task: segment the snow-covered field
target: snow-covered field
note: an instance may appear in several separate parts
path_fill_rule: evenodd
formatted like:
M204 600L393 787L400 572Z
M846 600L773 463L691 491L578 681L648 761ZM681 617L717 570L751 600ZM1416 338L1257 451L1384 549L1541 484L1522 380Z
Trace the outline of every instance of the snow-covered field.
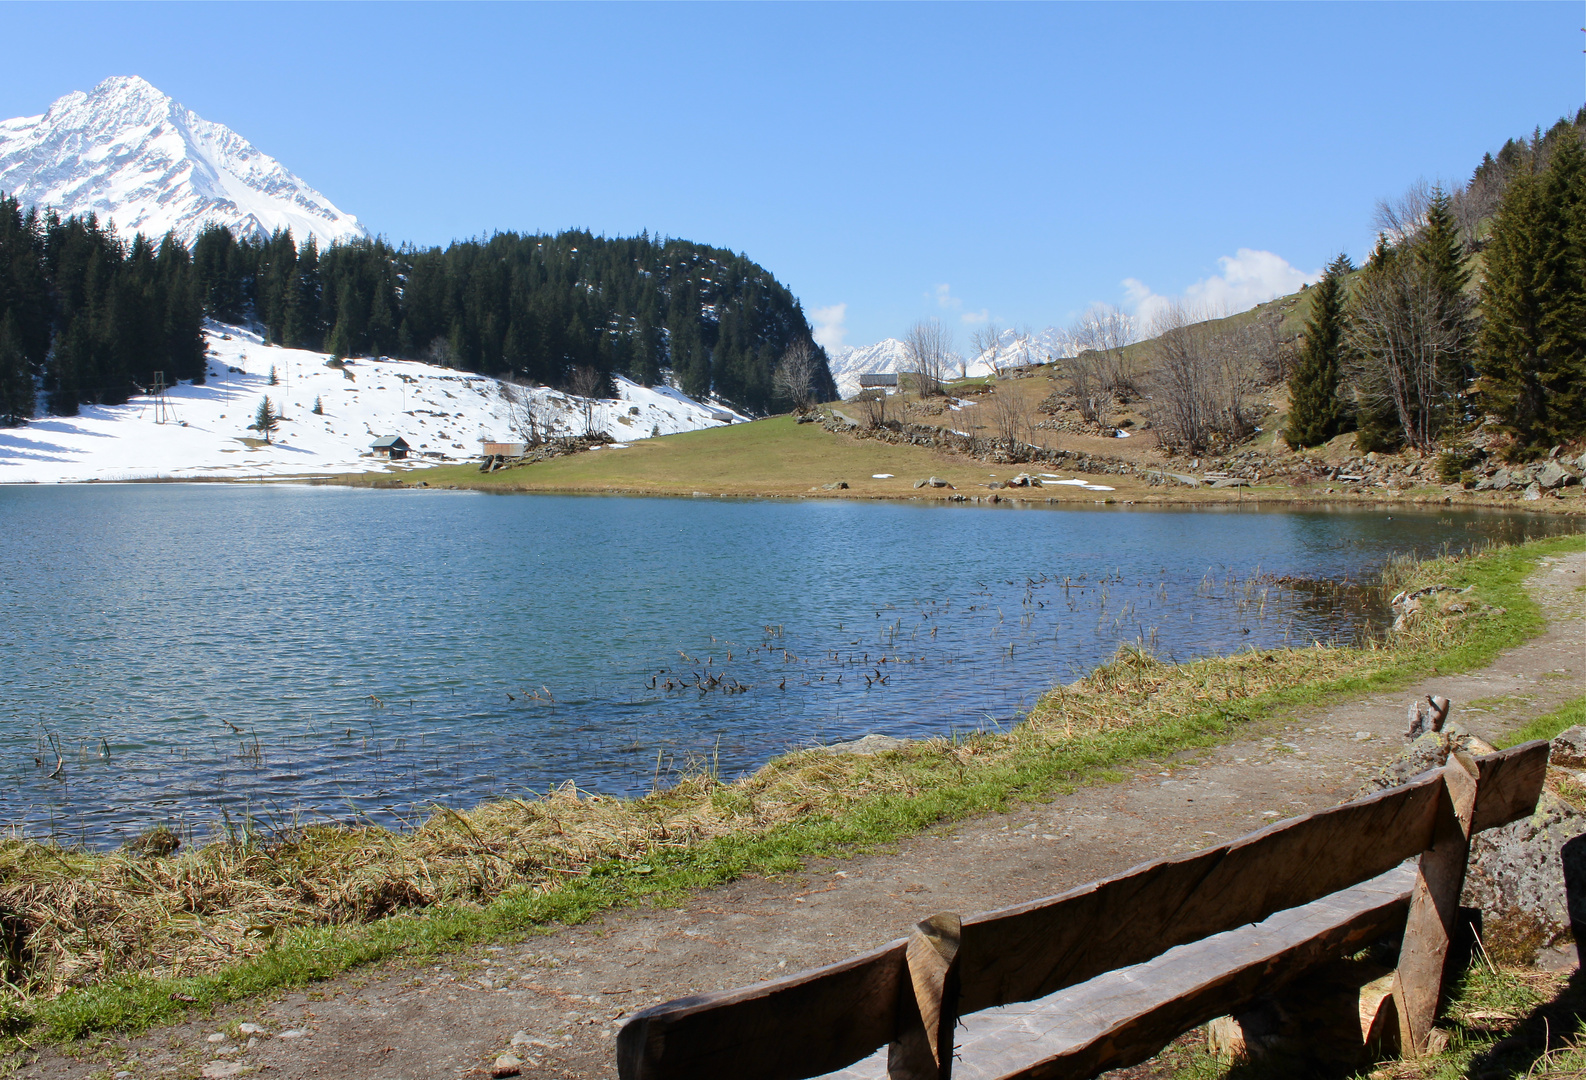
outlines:
M513 440L505 387L497 380L413 361L353 359L341 370L326 366L328 355L265 345L255 332L211 323L204 332L212 354L206 386L183 384L167 391L163 410L148 396L114 407L85 406L78 417L41 416L21 428L0 428L0 483L50 483L165 478L238 478L298 476L355 471L403 470L426 464L479 459L481 439ZM742 419L719 406L703 405L666 386L649 388L618 378L618 399L596 402L593 426L622 441L722 425L722 415ZM531 391L559 435L583 433L582 402L543 387ZM371 455L370 443L389 435L401 435L414 453L406 462L390 463ZM283 418L268 445L250 428L266 395ZM323 414L312 412L318 398ZM269 385L273 367L278 381Z

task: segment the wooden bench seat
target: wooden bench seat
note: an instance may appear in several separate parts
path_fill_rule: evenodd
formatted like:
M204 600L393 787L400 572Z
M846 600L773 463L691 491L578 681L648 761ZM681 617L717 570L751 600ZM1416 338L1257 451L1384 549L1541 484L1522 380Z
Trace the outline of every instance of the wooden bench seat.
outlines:
M1110 1069L1124 1067L1152 1057L1182 1032L1250 1004L1253 1000L1339 955L1403 931L1416 875L1413 864L1405 864L1365 883L1302 906L1278 912L1262 922L1173 948L1148 962L1112 971L1042 999L991 1008L962 1018L956 1041L955 1080L996 1080L1008 1075L1060 1078L1091 1076L1097 1059L1105 1055ZM886 1080L888 1051L884 1048L852 1066L824 1075L820 1080Z

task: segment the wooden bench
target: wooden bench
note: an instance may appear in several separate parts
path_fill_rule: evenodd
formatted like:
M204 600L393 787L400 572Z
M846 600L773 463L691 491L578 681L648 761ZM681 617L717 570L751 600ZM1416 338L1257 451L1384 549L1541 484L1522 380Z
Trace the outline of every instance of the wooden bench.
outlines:
M636 1013L619 1032L618 1065L622 1080L675 1080L717 1077L794 1080L828 1075L950 1080L960 1043L960 1075L1017 1080L1090 1077L1148 1059L1177 1037L1386 934L1404 933L1390 1000L1405 1053L1425 1049L1437 1014L1472 834L1532 814L1545 775L1549 743L1540 741L1477 758L1461 755L1397 788L1272 826L1217 847L1152 863L1053 897L966 918L943 912L921 922L909 937L832 965L744 988L671 1001ZM885 1047L885 1067L872 1055Z

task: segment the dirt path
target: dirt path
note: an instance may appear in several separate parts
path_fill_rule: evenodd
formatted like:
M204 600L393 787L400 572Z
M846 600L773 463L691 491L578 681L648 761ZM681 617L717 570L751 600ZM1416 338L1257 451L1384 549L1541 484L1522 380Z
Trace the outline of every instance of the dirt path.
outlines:
M423 966L387 965L225 1011L214 1019L74 1048L71 1057L51 1051L19 1071L26 1077L180 1077L211 1076L434 1078L489 1075L490 1064L516 1037L525 1077L614 1077L613 1039L623 1017L652 1003L695 992L729 988L832 961L901 936L917 918L939 910L974 912L1048 895L1157 857L1191 850L1250 831L1269 820L1325 807L1353 796L1366 776L1400 747L1407 701L1434 691L1454 699L1456 719L1489 738L1586 690L1586 553L1545 560L1529 584L1550 618L1547 632L1476 673L1430 677L1418 685L1253 727L1246 738L1211 750L1144 764L1125 781L1086 788L1047 803L928 832L881 854L818 863L786 878L749 880L698 895L677 909L631 911L515 945L479 949ZM239 1020L263 1026L256 1038L209 1040Z

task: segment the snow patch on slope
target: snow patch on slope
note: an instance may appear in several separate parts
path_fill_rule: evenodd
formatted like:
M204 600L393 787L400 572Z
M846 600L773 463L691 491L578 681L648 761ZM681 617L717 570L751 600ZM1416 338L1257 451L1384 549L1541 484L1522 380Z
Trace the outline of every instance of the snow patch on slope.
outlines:
M0 483L48 483L166 478L241 478L400 470L427 464L478 460L481 439L510 441L513 437L504 385L494 379L419 362L385 359L353 359L343 371L325 366L329 355L266 345L250 330L210 323L204 331L211 355L206 386L180 385L167 392L163 411L151 397L138 397L119 407L85 406L78 417L41 416L22 428L0 428ZM718 405L704 405L664 385L648 388L617 377L617 399L600 400L594 407L594 426L622 442L722 425L722 418L743 419ZM558 435L583 432L582 402L551 388L531 389ZM386 435L402 435L415 454L408 462L391 464L370 455L370 443ZM283 416L272 443L264 445L250 427L265 395ZM268 385L272 366L279 384ZM312 412L316 397L324 414Z
M327 198L224 125L205 121L142 79L132 76L108 78L88 93L74 92L55 101L44 115L0 121L0 188L27 206L54 207L63 217L96 213L102 225L112 218L119 233L129 239L136 231L157 239L170 230L189 245L207 223L227 225L237 235L269 236L276 228L289 228L300 243L313 234L321 247L369 235L356 218L339 210Z

